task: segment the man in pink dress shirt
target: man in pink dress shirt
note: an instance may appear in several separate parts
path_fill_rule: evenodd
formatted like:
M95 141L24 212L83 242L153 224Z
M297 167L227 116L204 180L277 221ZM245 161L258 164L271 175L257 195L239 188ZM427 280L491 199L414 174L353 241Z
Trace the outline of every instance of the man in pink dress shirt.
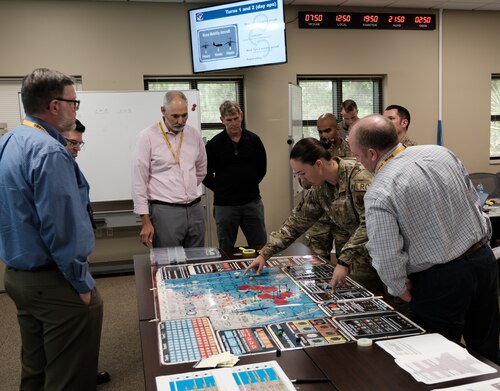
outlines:
M199 130L186 124L188 117L188 102L186 96L180 91L167 91L161 108L162 118L158 122L140 132L136 142L133 166L133 185L132 194L134 205L134 212L141 216L142 224L140 239L143 244L149 247L164 247L181 246L187 248L204 246L205 225L203 207L200 202L198 187L206 175L207 161L204 144Z

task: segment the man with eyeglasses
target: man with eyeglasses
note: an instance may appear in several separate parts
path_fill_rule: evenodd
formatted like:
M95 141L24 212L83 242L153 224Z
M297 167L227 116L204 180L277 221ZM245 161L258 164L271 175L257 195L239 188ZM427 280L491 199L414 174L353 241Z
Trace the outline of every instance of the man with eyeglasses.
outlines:
M66 141L66 148L71 155L75 160L78 155L78 153L81 149L85 143L83 141L83 134L87 128L77 119L75 122L75 128L71 130L64 132L63 135ZM97 373L96 379L96 384L103 384L109 382L111 379L110 374L106 371ZM93 215L93 211L89 200L87 207L88 213L94 230L96 227ZM90 191L90 187L88 183L82 172L82 177L86 185L87 193Z
M80 151L84 144L83 139L83 132L85 132L85 126L77 119L75 123L74 129L68 130L63 132L63 136L66 141L66 149L71 155L75 160L78 155L79 150ZM91 221L92 226L95 230L96 227L93 216L93 213L89 197L90 187L83 173L80 173L86 189L87 195L87 203L86 207Z
M77 119L75 123L75 128L71 130L64 132L63 135L66 141L66 148L73 158L77 159L78 153L84 145L83 138L83 134L85 131L85 126Z
M94 234L86 208L89 201L83 177L73 158L67 153L62 133L73 129L79 104L73 79L55 70L40 68L34 70L23 79L21 94L26 116L21 125L0 138L0 224L2 231L0 238L0 257L7 265L5 276L5 289L16 305L22 343L22 369L20 390L95 390L97 367L103 312L103 302L90 274L87 260L94 247Z

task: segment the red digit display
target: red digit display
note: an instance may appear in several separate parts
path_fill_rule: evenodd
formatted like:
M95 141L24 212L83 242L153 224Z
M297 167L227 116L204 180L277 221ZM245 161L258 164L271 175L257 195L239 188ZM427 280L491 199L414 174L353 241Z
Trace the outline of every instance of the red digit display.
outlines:
M349 14L339 14L337 15L336 16L336 22L350 22L351 20L351 15Z
M363 18L363 22L366 23L377 23L378 21L378 15L364 15Z
M416 24L429 24L431 21L431 17L429 16L415 16L415 18L414 20Z
M348 13L326 12L307 12L299 11L299 28L310 28L361 29L387 29L410 30L435 30L436 26L436 14L410 14L370 13L352 12Z

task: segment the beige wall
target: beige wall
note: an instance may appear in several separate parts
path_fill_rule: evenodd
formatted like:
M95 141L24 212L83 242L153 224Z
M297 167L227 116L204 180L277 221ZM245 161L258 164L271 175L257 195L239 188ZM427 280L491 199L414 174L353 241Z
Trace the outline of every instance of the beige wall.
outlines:
M286 7L287 28L288 64L226 72L219 75L243 74L245 81L247 126L262 138L268 153L269 169L261 187L266 210L266 222L269 231L277 228L288 214L288 147L286 143L288 131L288 82L295 82L298 74L352 75L377 74L386 76L384 104L398 103L409 108L413 117L409 135L419 143L435 143L438 115L438 31L299 30L295 19L298 10L323 9L318 7ZM66 73L83 76L83 90L142 90L144 75L191 75L187 9L197 7L193 4L102 2L1 1L0 6L2 21L0 28L0 76L21 76L39 66L53 67ZM443 26L443 128L445 145L457 153L470 171L497 171L496 166L490 166L488 160L490 99L490 78L492 73L500 73L500 53L497 49L500 32L500 12L445 11Z
M490 105L491 73L500 73L500 55L498 37L500 37L500 12L446 12L445 17L443 35L443 121L445 131L444 144L451 149L465 162L467 169L471 172L480 171L495 172L500 171L500 165L488 165L489 157Z

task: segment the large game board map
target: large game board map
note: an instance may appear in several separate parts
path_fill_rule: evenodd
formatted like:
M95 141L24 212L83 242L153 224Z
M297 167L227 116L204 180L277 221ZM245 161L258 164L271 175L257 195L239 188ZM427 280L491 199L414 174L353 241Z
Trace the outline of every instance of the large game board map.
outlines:
M363 337L377 339L395 336L422 333L421 329L356 282L348 277L345 285L332 288L329 284L334 268L318 256L299 257L276 257L268 261L267 267L258 276L250 272L245 276L244 271L250 260L232 260L199 264L163 266L157 269L153 283L155 290L156 309L159 322L159 339L161 362L167 364L197 360L222 350L238 355L261 353L267 351L343 343Z
M309 319L326 315L299 287L292 279L277 268L267 268L258 276L245 276L239 272L220 272L196 275L178 279L157 281L160 320L167 320L200 317L209 317L215 330L240 328L252 326L258 326L298 319Z

